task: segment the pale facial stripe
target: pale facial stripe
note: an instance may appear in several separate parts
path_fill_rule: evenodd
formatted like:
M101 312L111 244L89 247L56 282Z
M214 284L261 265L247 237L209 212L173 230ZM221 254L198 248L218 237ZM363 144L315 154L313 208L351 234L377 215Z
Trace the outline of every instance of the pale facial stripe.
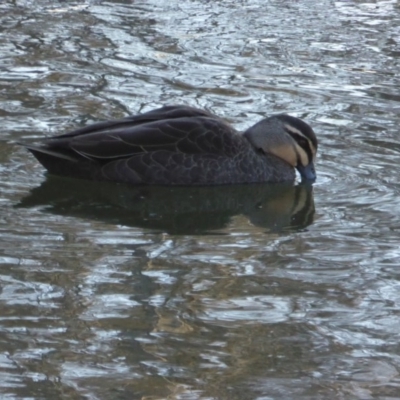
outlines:
M310 139L299 130L293 126L291 125L285 124L285 129L292 137L296 142L296 144L299 148L305 152L309 161L311 161L315 158L316 150L313 144ZM294 136L298 136L304 139L308 144L308 148L304 148L306 147L300 145ZM301 158L303 166L308 164L303 164L304 160L302 156Z

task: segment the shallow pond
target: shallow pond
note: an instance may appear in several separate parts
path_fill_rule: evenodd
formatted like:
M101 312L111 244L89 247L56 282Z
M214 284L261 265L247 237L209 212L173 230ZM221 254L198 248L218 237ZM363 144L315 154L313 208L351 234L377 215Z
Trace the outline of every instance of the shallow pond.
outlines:
M400 399L400 208L399 204L400 184L400 9L398 1L233 0L57 1L3 0L0 4L0 114L2 125L0 140L0 398L11 399ZM59 133L95 121L116 118L177 102L209 109L242 129L273 113L287 112L309 121L320 140L317 168L318 180L313 186L263 185L203 188L142 188L48 177L41 166L15 142Z

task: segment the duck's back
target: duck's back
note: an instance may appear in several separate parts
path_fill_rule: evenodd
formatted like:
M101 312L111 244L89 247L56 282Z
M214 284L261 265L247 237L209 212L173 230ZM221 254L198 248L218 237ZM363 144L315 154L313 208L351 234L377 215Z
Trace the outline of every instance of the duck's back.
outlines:
M291 166L275 156L257 153L245 137L238 133L219 118L205 111L188 107L174 106L163 108L121 120L101 123L90 126L47 140L39 146L28 146L28 148L50 173L55 174L95 180L106 180L136 184L182 185L199 185L264 182L278 182L294 180L295 173Z

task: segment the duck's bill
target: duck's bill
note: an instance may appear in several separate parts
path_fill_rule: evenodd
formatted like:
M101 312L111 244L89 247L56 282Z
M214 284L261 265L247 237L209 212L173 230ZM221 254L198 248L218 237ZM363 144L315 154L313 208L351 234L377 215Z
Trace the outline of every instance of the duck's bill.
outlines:
M296 167L300 174L303 182L305 180L310 181L314 181L316 180L316 176L315 167L313 161L306 166L299 165Z

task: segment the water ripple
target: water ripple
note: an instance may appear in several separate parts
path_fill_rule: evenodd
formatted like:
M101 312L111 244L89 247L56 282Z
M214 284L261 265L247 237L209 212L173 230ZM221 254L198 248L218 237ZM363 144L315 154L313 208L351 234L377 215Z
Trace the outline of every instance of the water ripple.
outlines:
M399 152L399 98L400 12L396 0L362 2L354 1L291 2L254 0L194 1L100 1L70 2L6 0L0 4L0 68L0 114L4 128L0 140L0 261L1 271L0 362L1 396L5 398L150 398L237 399L258 398L399 398L399 336L396 322L399 311ZM168 103L182 103L208 108L243 129L267 115L285 111L308 120L316 130L320 143L317 163L318 179L312 190L256 187L189 190L148 189L132 190L117 185L103 186L45 177L42 168L15 141L52 135L95 121L120 117Z

